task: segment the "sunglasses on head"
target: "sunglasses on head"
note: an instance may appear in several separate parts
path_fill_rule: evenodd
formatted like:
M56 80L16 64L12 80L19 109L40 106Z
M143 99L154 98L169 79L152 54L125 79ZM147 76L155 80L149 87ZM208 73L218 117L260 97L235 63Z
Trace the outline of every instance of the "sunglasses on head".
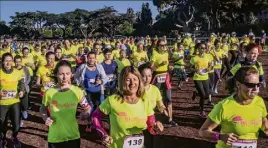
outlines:
M260 87L261 83L251 83L245 82L243 83L246 87L251 88Z

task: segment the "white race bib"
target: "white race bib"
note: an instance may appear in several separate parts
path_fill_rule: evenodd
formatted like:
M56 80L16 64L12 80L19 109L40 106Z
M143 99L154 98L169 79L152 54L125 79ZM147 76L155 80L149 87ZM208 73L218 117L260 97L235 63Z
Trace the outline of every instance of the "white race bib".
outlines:
M203 75L207 74L207 69L200 69L199 72L202 76Z
M114 81L116 79L116 75L112 74L108 74L110 75L107 75L108 79L109 82Z
M221 65L222 64L222 60L217 61L216 62L215 61L216 65Z
M129 135L131 136L126 136L124 140L123 148L143 148L144 146L144 136L142 135Z
M95 79L89 79L90 84L91 83L95 83Z
M232 144L232 148L257 148L257 141L255 140L239 140L237 142L233 143Z
M45 91L46 90L50 88L55 86L54 82L47 82L44 87Z
M141 61L139 63L138 61L138 66L139 66L145 63L146 62Z
M6 95L1 97L1 99L12 99L16 97L17 93L17 91L6 90L7 94L6 92Z
M165 83L166 81L166 74L162 75L157 76L157 82L160 83Z

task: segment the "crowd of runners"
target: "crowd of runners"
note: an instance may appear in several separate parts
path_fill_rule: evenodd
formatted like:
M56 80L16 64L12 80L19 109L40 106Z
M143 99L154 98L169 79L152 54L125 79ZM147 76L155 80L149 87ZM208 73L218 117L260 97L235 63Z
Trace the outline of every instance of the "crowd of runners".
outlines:
M217 142L216 148L256 148L259 130L261 130L268 135L267 109L262 98L258 94L261 89L266 87L262 63L258 61L258 56L265 46L265 34L261 37L260 44L255 42L255 35L251 32L238 40L234 31L230 35L224 34L220 35L212 34L204 41L193 39L189 33L177 37L173 46L168 47L166 37L152 37L136 38L132 37L117 39L105 38L81 40L59 40L22 42L16 41L1 43L0 55L1 59L0 80L0 148L5 148L7 143L6 133L9 119L12 126L12 141L14 148L21 148L21 143L17 137L24 120L27 120L30 107L29 95L35 86L40 88L40 100L42 104L40 108L40 114L48 128L48 148L62 148L66 147L75 148L80 148L80 134L77 120L86 120L88 124L85 130L89 134L95 129L99 134L103 144L108 147L115 148L134 148L151 147L155 136L166 128L179 126L172 118L172 106L171 89L173 84L178 82L177 90L180 90L189 79L193 80L196 88L193 92L192 99L199 98L200 112L200 118L206 119L198 134L205 139ZM230 95L215 105L213 95L218 93L219 83L225 83ZM208 115L204 109L204 103L215 107ZM159 121L155 116L155 111L166 117L166 121ZM102 124L103 119L107 119L110 126L109 131L105 130ZM78 108L83 110L77 119ZM219 133L214 130L219 125L221 129Z

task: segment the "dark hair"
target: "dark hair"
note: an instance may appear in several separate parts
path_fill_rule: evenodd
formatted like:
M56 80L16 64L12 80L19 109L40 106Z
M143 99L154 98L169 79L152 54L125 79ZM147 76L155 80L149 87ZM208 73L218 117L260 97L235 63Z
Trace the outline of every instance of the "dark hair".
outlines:
M71 70L72 68L71 64L67 61L66 60L62 60L57 63L53 72L53 76L52 76L55 82L57 83L58 82L57 79L57 75L59 68L65 66L70 68Z
M90 55L95 55L96 58L96 53L92 51L91 51L87 53L87 57Z
M55 54L58 49L61 50L62 53L62 49L58 46L54 49Z
M23 53L25 50L29 50L29 48L27 47L23 47L22 50Z
M108 53L112 53L112 50L107 48L107 50L106 48L103 52L104 55Z
M142 71L146 69L150 69L152 71L151 67L151 63L150 62L146 62L148 63L145 63L139 66L138 69L141 74L142 74Z
M50 51L48 52L47 52L45 57L46 57L47 60L50 55L55 55L55 53L51 51Z
M219 43L221 42L217 39L214 41L214 46L215 46Z
M245 67L241 67L236 73L234 77L235 80L241 83L244 83L247 77L248 76L252 74L256 74L259 75L258 71L254 68L249 66Z
M3 62L4 64L3 60L4 61L7 56L8 58L8 56L12 58L13 61L13 57L11 53L4 53L1 58L1 66L4 67L4 66Z
M252 49L257 48L259 52L259 46L258 45L254 43L251 43L247 45L245 49L245 50L247 53L251 51Z
M16 55L14 58L14 63L17 59L21 59L22 61L22 57L20 55Z
M41 51L43 49L47 49L47 48L44 44L41 48Z

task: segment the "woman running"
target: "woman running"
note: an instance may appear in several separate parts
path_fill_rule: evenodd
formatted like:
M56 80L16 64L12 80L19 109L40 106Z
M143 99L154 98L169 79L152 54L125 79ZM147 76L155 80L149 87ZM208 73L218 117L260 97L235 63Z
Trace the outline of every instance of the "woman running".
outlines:
M171 89L170 76L168 71L169 59L169 55L166 47L165 40L160 39L158 41L156 50L153 51L153 54L151 58L151 65L152 69L154 69L152 84L156 85L163 93L165 97L165 104L166 102L169 117L168 122L168 127L177 126L177 123L173 121L172 116L172 106L171 93Z
M2 55L2 60L0 72L0 120L0 141L1 147L5 147L7 143L6 139L6 135L8 128L7 126L8 122L8 114L12 125L12 140L14 148L20 148L21 144L17 137L18 134L20 129L20 122L21 108L20 99L18 99L24 97L25 89L24 85L23 74L19 71L17 70L12 67L13 59L12 55L10 53L6 53Z
M126 51L122 49L120 52L120 57L116 59L115 58L115 62L116 62L118 67L117 70L118 75L119 75L122 69L127 66L130 66L131 64L130 60L128 59L126 55Z
M205 122L199 131L199 135L204 138L213 141L217 142L216 148L238 148L242 147L253 148L257 148L257 142L259 130L261 130L268 135L268 127L267 112L265 104L262 98L258 96L260 84L258 72L255 68L249 67L243 67L238 70L235 75L236 84L237 90L235 94L228 97L214 106L213 110L210 112L209 117ZM217 126L221 126L221 130L220 133L213 131Z
M155 120L153 111L148 98L145 98L144 93L144 88L141 76L137 69L132 66L127 66L120 73L118 81L118 85L119 93L108 97L102 103L93 114L93 121L94 125L99 133L102 137L102 141L104 145L113 148L126 148L131 147L142 148L144 144L143 130L148 129L150 133L155 134L155 130L163 131L163 125L159 122ZM102 128L101 124L101 120L105 115L109 115L110 121L110 134L108 135L106 131Z
M198 50L198 55L195 56L191 58L190 63L192 66L193 68L191 69L195 72L193 77L194 83L200 97L199 106L200 104L200 114L201 118L206 118L206 114L204 110L204 104L205 100L209 98L209 92L210 94L209 85L209 80L208 71L210 70L211 66L211 61L205 56L206 46L205 44L201 43L195 46Z
M88 118L91 110L91 108L87 101L85 97L85 93L78 87L71 85L71 79L72 75L71 68L72 68L70 63L66 61L60 61L55 68L54 73L56 77L54 81L57 82L57 86L50 88L46 91L42 100L42 105L40 109L41 114L43 119L45 123L49 128L48 135L48 148L63 148L65 147L80 148L80 136L79 129L76 117L77 107L78 103L85 111L80 114L82 119ZM50 111L50 117L48 117L47 112L48 107Z
M137 51L134 51L131 56L131 58L135 67L138 67L143 64L149 61L147 54L143 49L144 49L144 45L142 43L138 43L137 47Z

